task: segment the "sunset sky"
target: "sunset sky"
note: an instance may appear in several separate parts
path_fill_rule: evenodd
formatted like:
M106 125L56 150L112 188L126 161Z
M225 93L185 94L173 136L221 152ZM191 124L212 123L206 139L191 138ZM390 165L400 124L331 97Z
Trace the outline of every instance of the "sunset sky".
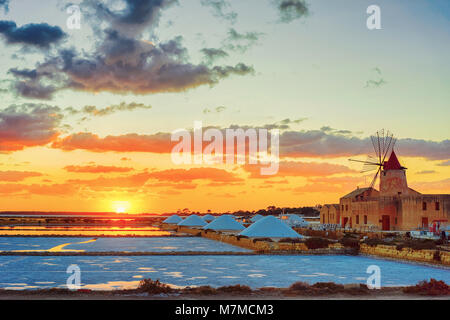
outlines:
M254 210L272 205L293 207L338 202L338 198L356 188L369 185L373 174L361 172L361 165L349 162L348 157L363 160L372 152L369 136L382 128L390 129L398 139L395 150L407 173L409 186L423 193L450 193L450 2L446 0L339 0L111 0L96 1L32 0L0 0L0 210L169 212L185 208L198 211ZM175 165L171 159L170 133L179 128L191 129L196 121L201 121L205 127L280 128L280 170L276 176L260 176L252 165ZM373 4L380 5L382 30L370 30L366 27L367 7ZM65 9L75 3L81 10L81 29L69 29L66 22L70 15Z

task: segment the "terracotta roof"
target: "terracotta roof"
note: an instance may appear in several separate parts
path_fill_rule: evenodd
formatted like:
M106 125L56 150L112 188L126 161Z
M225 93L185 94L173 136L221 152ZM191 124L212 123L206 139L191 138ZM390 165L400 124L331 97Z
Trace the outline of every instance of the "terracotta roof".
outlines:
M388 161L385 161L383 167L384 170L401 170L406 168L402 167L394 151L393 150Z

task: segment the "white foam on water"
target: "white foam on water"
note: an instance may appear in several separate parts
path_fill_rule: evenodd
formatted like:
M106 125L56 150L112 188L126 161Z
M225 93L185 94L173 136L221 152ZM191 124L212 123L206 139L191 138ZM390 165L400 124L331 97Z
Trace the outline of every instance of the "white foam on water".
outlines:
M249 274L248 277L253 278L261 278L267 276L264 274Z

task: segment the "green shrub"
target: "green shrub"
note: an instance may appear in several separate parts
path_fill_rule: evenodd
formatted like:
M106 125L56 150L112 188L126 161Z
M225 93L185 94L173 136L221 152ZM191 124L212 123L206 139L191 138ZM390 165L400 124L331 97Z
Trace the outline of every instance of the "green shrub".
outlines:
M295 291L305 291L309 289L310 287L310 285L308 283L299 281L292 284L289 288L290 290Z
M344 291L344 285L333 283L335 282L319 282L312 285L313 288L320 289L327 292L328 293L336 293Z
M308 248L309 249L313 249L328 248L328 245L332 243L334 243L333 242L327 239L315 237L310 238L306 239L305 243Z
M278 241L280 243L300 243L305 242L301 239L297 238L283 238Z
M360 244L359 240L352 237L345 237L341 239L340 242L344 247L354 248L358 248L359 250Z
M158 280L154 281L151 279L144 279L139 282L139 285L137 289L138 292L144 292L152 294L170 293L174 291L172 288L167 285L162 283Z
M218 293L216 289L210 286L199 286L201 287L190 288L185 290L188 291L190 293L201 295L215 295Z
M432 240L426 239L422 239L424 240L408 240L396 245L397 250L401 250L404 248L410 248L414 250L432 250L436 249L436 243Z
M365 240L364 239L363 243L372 247L379 245L387 245L391 244L381 239L375 238L370 238Z
M408 294L416 294L432 296L443 296L450 295L450 286L446 284L446 283L442 281L438 281L432 278L429 282L425 281L419 282L416 286L406 287L403 291Z
M270 238L256 238L258 239L253 239L253 243L255 243L259 241L272 242L274 241Z
M219 292L228 293L247 294L252 292L252 289L248 286L238 284L236 285L226 286L220 287L216 290Z

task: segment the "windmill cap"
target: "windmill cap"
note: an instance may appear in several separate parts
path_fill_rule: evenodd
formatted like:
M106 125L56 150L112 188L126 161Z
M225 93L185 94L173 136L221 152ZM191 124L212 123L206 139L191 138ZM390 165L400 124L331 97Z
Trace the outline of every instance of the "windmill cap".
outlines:
M395 153L395 151L392 151L389 160L384 162L383 167L384 170L401 170L406 169L405 167L401 166L401 165Z

